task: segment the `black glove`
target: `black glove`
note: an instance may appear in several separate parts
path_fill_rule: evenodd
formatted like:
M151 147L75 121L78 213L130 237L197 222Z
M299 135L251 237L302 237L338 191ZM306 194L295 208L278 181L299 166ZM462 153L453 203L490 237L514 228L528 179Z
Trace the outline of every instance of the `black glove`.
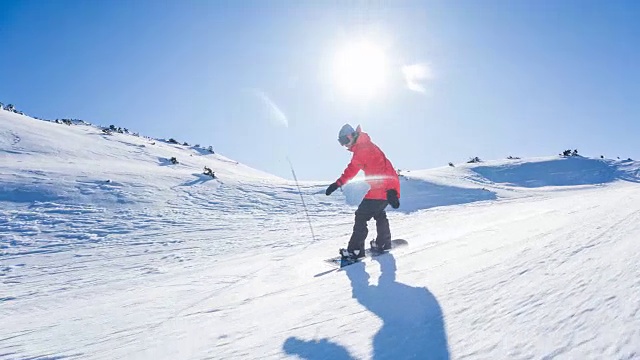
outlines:
M395 189L391 189L386 191L387 199L387 200L391 206L395 209L399 208L400 205L397 192Z
M338 184L334 182L330 185L329 186L326 190L325 194L328 196L332 194L338 187Z

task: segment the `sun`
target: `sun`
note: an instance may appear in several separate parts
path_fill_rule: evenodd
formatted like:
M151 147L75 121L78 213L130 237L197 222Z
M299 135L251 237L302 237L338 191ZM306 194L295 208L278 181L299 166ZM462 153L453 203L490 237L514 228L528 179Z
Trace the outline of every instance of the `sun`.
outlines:
M346 44L336 52L333 61L333 80L335 84L342 93L350 98L365 99L370 99L379 94L384 89L387 66L387 61L385 53L381 47L372 42L364 40L358 41Z

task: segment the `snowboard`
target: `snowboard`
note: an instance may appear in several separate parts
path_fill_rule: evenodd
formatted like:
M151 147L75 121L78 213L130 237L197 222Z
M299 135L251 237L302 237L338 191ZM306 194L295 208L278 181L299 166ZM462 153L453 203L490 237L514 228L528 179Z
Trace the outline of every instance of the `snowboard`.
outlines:
M343 261L342 257L338 256L327 259L325 261L330 264L341 268L352 264L360 262L367 258L372 258L384 254L400 247L407 246L408 242L403 239L393 239L391 242L391 249L383 252L372 251L370 248L365 249L365 257L354 260Z

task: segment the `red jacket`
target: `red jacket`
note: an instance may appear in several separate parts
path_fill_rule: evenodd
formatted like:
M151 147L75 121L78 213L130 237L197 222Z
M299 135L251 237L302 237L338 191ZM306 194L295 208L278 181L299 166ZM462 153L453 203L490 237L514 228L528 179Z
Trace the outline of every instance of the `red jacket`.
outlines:
M365 196L366 199L372 199L387 200L386 191L390 189L395 189L400 199L400 185L398 176L393 166L379 147L374 144L368 134L357 129L359 136L349 150L353 152L352 159L340 177L336 182L338 186L342 186L354 177L362 169L365 174L365 179L371 188Z

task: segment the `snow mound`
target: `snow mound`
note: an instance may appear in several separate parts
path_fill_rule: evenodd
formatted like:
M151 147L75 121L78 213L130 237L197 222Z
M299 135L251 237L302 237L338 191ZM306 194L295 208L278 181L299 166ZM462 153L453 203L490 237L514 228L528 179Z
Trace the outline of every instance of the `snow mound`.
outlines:
M388 211L408 213L435 207L447 206L465 204L475 202L493 200L497 200L497 193L476 183L470 182L463 182L457 185L447 184L442 181L442 179L425 178L418 176L403 176L401 179L401 207L396 210L388 208ZM357 181L345 186L345 195L347 204L353 206L357 206L370 187L363 181Z
M143 188L152 189L154 185L168 183L174 186L200 185L213 181L210 186L215 188L220 185L211 177L203 174L204 166L211 168L218 178L239 181L243 179L254 181L283 181L284 179L256 170L220 155L211 153L205 149L171 143L163 140L118 133L106 134L99 127L88 124L67 125L33 119L26 116L0 110L0 167L3 171L0 176L0 201L23 202L41 202L56 201L102 205L112 203L148 203L154 199ZM178 160L177 165L171 162L172 157Z
M569 186L602 184L620 180L639 182L640 178L638 171L640 163L632 161L619 161L589 158L577 156L559 157L540 159L517 160L512 163L505 163L497 165L483 165L471 167L471 170L477 173L491 182L518 187L535 188L549 186Z
M552 187L582 187L592 185L600 185L617 181L640 182L640 162L631 160L616 160L596 159L577 156L571 157L549 157L522 159L497 160L471 164L463 164L456 167L444 167L433 169L401 172L401 208L395 211L407 213L437 207L457 205L508 198L520 197L531 195L525 190ZM356 207L369 188L362 179L348 184L344 189L347 204Z

